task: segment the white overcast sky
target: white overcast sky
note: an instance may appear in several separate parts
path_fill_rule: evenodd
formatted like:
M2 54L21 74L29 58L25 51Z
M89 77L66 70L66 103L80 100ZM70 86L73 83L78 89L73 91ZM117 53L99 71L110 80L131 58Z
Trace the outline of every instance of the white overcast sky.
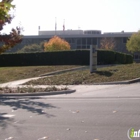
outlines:
M11 25L8 25L4 27L4 32L6 33L13 27L17 27L20 23L24 29L23 35L38 35L38 26L40 26L42 31L43 30L54 30L55 28L55 16L57 19L57 30L62 30L63 28L63 22L65 18L65 29L78 29L80 26L80 29L85 30L93 29L94 30L101 30L103 34L103 32L119 32L123 30L126 32L131 32L140 30L140 0L14 0L13 2L16 6L15 14L15 18L13 20Z

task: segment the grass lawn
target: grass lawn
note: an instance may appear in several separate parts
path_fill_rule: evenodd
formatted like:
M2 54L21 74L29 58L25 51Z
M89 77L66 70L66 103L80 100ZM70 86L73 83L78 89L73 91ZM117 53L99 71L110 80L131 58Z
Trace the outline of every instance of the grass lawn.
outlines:
M107 67L96 69L98 70L94 73L90 74L89 70L84 70L72 72L65 73L63 74L57 75L50 77L43 78L38 80L34 80L27 83L25 84L40 85L71 85L86 84L90 84L104 82L120 81L125 80L129 80L131 79L140 77L140 64L133 63L133 64L122 65Z
M3 83L16 80L24 79L29 78L36 77L42 74L55 71L60 70L71 68L77 67L79 66L29 66L25 67L0 67L0 83Z

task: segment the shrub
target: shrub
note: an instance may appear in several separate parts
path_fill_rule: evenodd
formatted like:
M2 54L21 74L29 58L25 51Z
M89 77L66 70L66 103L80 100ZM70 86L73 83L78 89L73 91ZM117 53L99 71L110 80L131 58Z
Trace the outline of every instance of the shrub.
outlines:
M124 64L128 64L133 63L133 56L129 54L122 53L118 52L116 52L115 59L116 63Z
M8 54L1 54L0 57L0 66L27 66L52 65L89 65L90 55L90 54L89 50L71 50L69 51L60 51L46 52L30 53L26 53ZM133 61L133 57L130 55L116 52L112 51L102 50L98 50L97 53L97 57L98 65L101 64L115 64L116 62L119 63L126 63L126 64L134 62Z
M116 58L115 59L116 63L125 64L126 62L126 54L118 52L116 52Z
M21 53L32 52L43 52L44 51L43 46L43 42L39 43L41 44L33 44L25 46L21 49L17 51L17 53Z
M106 50L98 50L97 58L98 64L113 64L115 61L115 52L114 51Z
M133 56L132 55L126 54L126 64L134 63L133 62Z
M60 38L61 37L55 36L48 41L49 42L44 43L44 50L46 51L50 51L65 50L70 50L70 44L66 41L65 40Z

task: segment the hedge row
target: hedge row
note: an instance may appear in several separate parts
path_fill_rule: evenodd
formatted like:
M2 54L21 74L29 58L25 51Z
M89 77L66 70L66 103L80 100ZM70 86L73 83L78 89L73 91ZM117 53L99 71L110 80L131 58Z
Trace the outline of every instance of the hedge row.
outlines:
M116 63L126 64L133 63L133 57L131 55L117 52L115 55L116 58L115 59Z
M50 52L32 53L24 53L6 54L1 54L0 57L0 66L30 66L49 65L89 65L89 50L72 50L70 51L62 51ZM116 52L112 51L102 50L98 50L97 53L97 58L98 64L109 64L120 63L125 64L132 63L133 61L133 57L130 55Z

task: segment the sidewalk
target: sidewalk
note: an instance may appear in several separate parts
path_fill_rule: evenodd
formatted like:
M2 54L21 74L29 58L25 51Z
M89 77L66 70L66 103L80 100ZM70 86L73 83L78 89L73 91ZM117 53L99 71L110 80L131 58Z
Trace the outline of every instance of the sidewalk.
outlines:
M120 98L118 99L125 98L140 98L140 83L136 83L132 84L125 84L121 85L123 84L113 85L84 85L70 86L70 89L74 89L77 91L73 94L70 94L63 96L64 97L72 98L76 98L77 97L82 99L86 98L90 99L91 97L91 99L96 98L94 99L105 98L103 99L110 98ZM62 97L62 96L61 95L58 97Z
M0 83L0 87L16 87L20 86L25 83L29 81L34 80L41 78L42 77L34 77L36 78L31 78L19 80L9 82L1 84Z

